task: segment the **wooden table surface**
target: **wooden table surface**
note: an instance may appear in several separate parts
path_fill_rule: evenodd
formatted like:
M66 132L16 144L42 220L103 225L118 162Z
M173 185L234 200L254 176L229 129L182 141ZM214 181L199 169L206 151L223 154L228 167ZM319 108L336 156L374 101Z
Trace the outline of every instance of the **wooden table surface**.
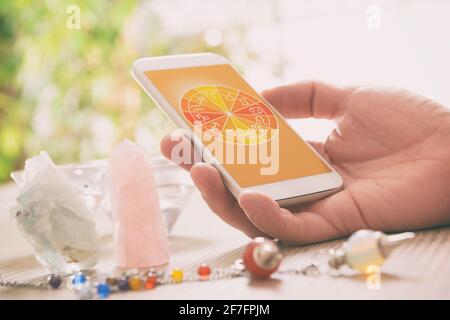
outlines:
M337 277L325 274L320 276L278 276L265 281L242 278L209 282L182 283L175 285L162 286L150 291L132 292L111 295L111 299L423 299L450 299L450 227L418 232L415 239L396 250L389 258L383 267L380 277L381 289L369 289L366 277L349 274ZM190 199L170 235L171 266L178 266L186 270L196 268L200 263L205 262L214 267L227 266L240 256L248 238L225 224L209 210L196 191ZM6 207L14 197L16 189L12 184L0 185L0 272L6 278L25 280L33 279L46 273L45 269L39 266L33 256L31 247L24 239L10 217ZM339 240L307 246L285 248L282 268L300 267L317 260L323 266L327 249L338 246L343 240ZM40 290L0 288L0 299L73 299L77 297L69 290ZM111 272L114 268L114 263L109 221L104 217L98 217L98 223L103 241L101 252L101 260L97 268L103 272Z

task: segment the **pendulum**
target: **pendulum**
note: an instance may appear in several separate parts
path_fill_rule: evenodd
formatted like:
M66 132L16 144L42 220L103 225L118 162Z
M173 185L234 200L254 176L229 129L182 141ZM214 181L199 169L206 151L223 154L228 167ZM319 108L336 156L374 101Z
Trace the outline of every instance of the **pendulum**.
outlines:
M174 283L179 283L183 281L183 271L179 268L174 268L171 273L171 277Z
M61 276L53 274L49 276L48 281L49 286L54 289L58 289L60 286L62 282L62 280Z
M330 257L329 264L333 269L338 269L343 265L347 265L363 274L371 272L369 267L374 265L380 267L394 248L408 240L414 238L414 233L408 232L392 235L387 235L380 231L364 230L360 230L350 236L348 240L337 250L333 249L329 250Z
M278 246L275 242L261 237L257 237L246 247L243 258L243 262L247 271L254 277L259 278L268 278L273 273L277 270L281 262L282 255Z
M205 264L201 264L198 269L198 273L200 281L201 280L205 280L209 279L209 278L211 274L211 270L209 266Z

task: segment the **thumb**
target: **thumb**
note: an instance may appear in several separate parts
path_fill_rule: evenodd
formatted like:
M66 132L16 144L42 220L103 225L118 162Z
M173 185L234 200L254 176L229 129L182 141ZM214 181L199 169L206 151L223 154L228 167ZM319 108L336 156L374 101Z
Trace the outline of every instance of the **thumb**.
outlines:
M337 237L339 232L326 220L320 215L310 212L302 212L298 214L294 214L286 209L282 208L273 200L268 196L251 191L247 191L242 193L239 199L239 203L249 219L256 227L264 233L272 237L294 244L301 244L322 241Z

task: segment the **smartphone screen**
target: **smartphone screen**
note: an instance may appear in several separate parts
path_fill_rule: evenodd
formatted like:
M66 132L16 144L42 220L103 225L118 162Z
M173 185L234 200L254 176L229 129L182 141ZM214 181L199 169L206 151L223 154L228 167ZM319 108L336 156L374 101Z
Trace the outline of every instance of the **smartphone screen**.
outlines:
M146 71L145 74L162 95L189 126L197 137L239 185L244 188L332 172L331 170L285 121L240 75L230 64L214 65Z

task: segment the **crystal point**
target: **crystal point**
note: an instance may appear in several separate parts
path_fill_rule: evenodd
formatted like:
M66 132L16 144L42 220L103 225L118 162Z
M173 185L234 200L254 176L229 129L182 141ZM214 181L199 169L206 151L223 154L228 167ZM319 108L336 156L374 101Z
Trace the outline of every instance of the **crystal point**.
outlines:
M111 187L112 212L116 258L118 267L131 268L142 268L166 264L169 260L169 254L165 227L156 189L153 173L149 157L139 146L128 140L124 140L114 150L110 159Z

